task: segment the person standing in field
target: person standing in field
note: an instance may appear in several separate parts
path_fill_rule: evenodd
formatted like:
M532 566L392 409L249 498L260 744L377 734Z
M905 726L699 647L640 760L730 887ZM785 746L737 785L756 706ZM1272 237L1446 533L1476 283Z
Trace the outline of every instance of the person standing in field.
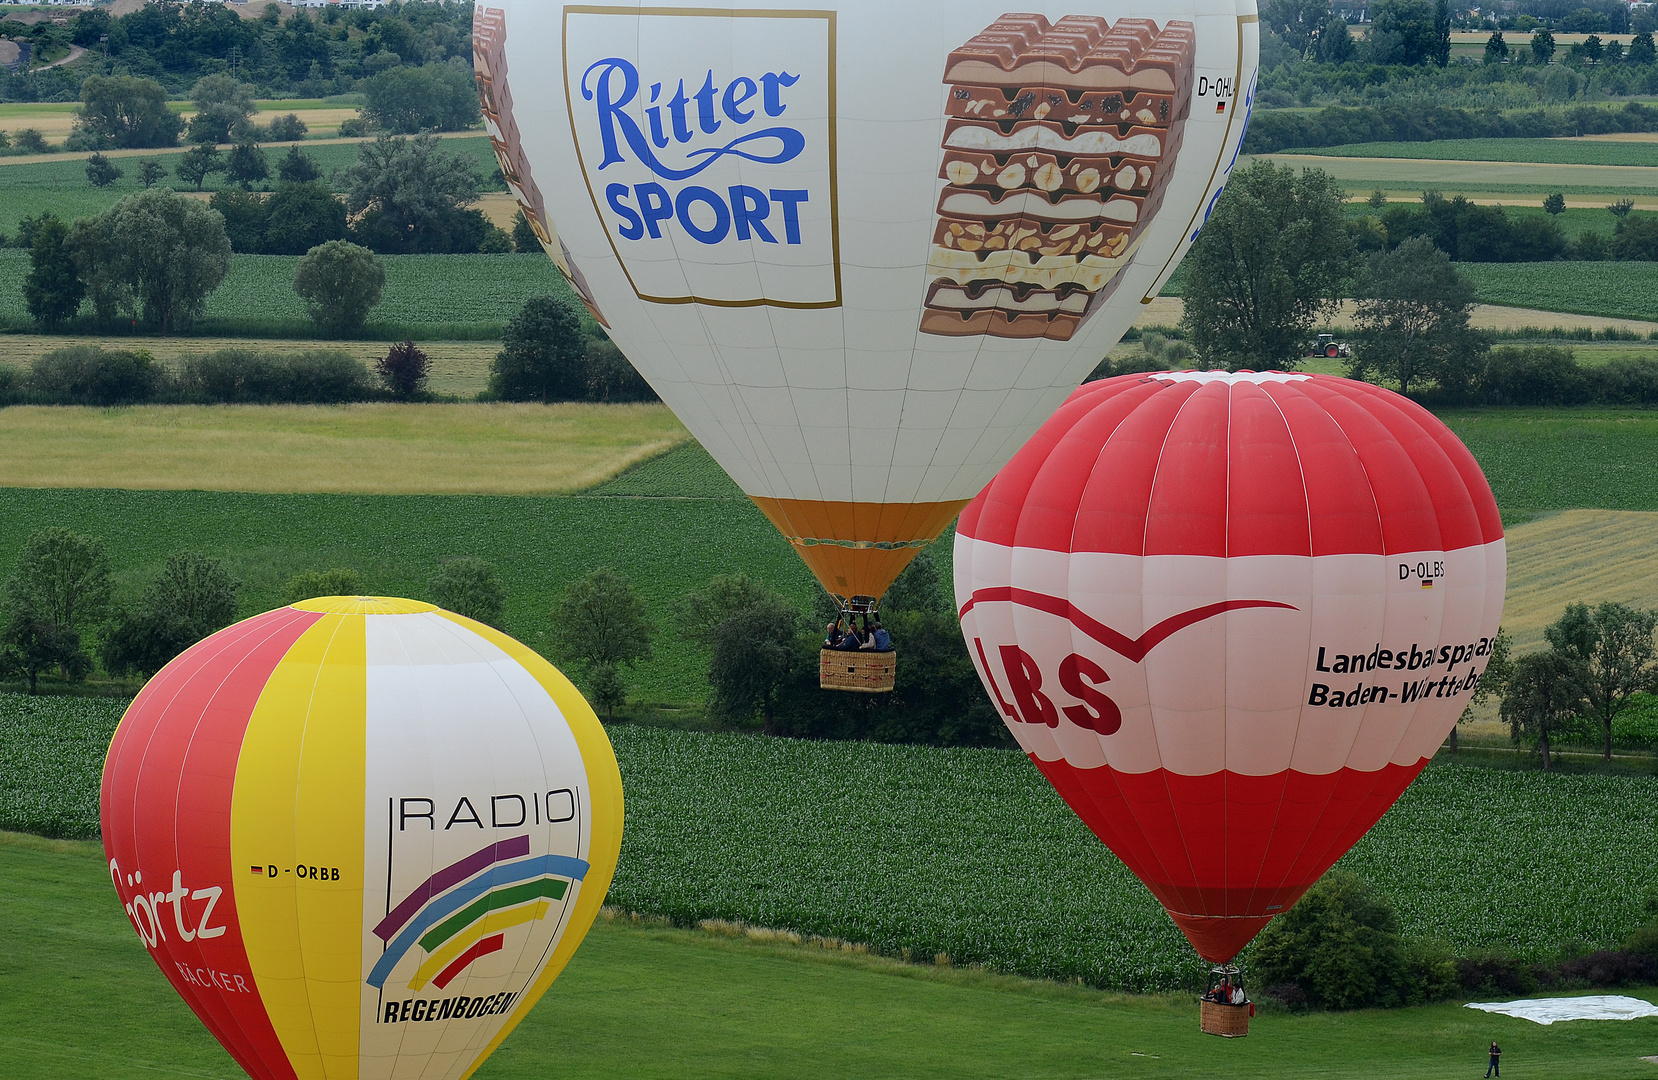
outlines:
M1494 1040L1489 1047L1489 1061L1487 1073L1485 1074L1487 1078L1495 1076L1500 1077L1500 1059L1501 1051L1499 1046Z

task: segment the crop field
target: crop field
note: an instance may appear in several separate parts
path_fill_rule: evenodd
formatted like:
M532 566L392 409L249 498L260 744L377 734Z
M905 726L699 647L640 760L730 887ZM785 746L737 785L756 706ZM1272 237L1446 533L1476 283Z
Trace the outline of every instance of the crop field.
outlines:
M1418 192L1428 188L1439 189L1449 195L1474 192L1543 195L1560 190L1570 198L1599 197L1658 196L1658 172L1646 167L1504 162L1428 161L1393 158L1368 158L1299 153L1260 155L1278 164L1295 168L1317 167L1331 174L1343 188L1365 194L1378 187L1386 191Z
M717 918L864 943L885 954L984 965L994 970L1139 992L1187 988L1200 973L1185 941L1149 893L1092 835L1018 751L817 742L684 732L620 725L609 728L629 796L621 859L608 901L630 911L665 916L681 926ZM1639 923L1642 890L1658 881L1649 853L1658 842L1658 785L1649 778L1506 772L1435 762L1343 862L1394 900L1408 935L1442 938L1462 955L1500 948L1543 960L1568 942L1611 948ZM103 752L125 703L120 699L71 700L0 694L0 756L18 765L0 779L0 827L69 836L96 836L97 790Z
M662 498L613 497L607 484L577 496L255 494L205 491L148 491L0 488L0 568L9 567L31 529L58 524L106 541L121 597L135 599L170 552L191 548L223 560L241 582L240 611L245 617L275 606L283 582L300 571L340 566L356 569L370 592L421 598L442 559L471 554L491 560L509 592L504 629L533 647L546 648L551 609L569 582L597 567L610 566L631 578L659 627L655 657L625 676L632 698L649 702L698 702L706 693L704 656L677 638L671 622L675 603L719 573L747 572L807 611L817 586L787 544L753 504L725 480L724 495ZM685 453L705 461L701 490L714 490L713 463L695 445L671 451L613 482L637 490L657 467L675 469Z
M128 336L117 339L64 335L0 334L0 364L25 369L43 354L69 346L90 344L106 348L145 350L169 368L176 368L184 359L227 348L275 352L289 352L321 349L347 353L371 368L388 352L388 343L378 340L322 341L318 340ZM434 394L470 398L487 388L490 363L501 349L498 340L416 340L416 344L427 353L431 364L427 388Z
M568 287L550 260L541 254L503 254L499 255L423 255L381 256L387 278L382 301L372 312L365 336L380 337L392 332L413 337L461 337L498 340L502 327L529 297L552 294L571 297ZM211 296L198 329L208 335L229 330L276 337L312 337L315 332L291 283L300 256L234 255L225 283ZM27 320L21 283L29 265L27 252L0 249L0 319Z
M0 157L0 233L13 234L18 219L49 210L67 221L101 212L123 197L143 189L138 177L137 161L154 156L168 171L161 184L180 190L191 190L172 173L186 148L137 152L117 151L110 154L125 175L107 188L96 189L86 180L84 155L72 155L56 160L19 160ZM303 144L303 149L316 160L326 178L356 162L360 139ZM488 138L477 136L444 139L443 151L473 159L487 189L497 166ZM276 162L288 151L285 144L265 148L274 178ZM210 176L204 188L210 191L226 183L223 173Z
M1314 155L1324 157L1518 163L1658 167L1658 143L1565 138L1475 138L1418 142L1376 142L1283 151L1287 155Z
M1611 317L1650 320L1658 319L1658 262L1554 262L1550 263L1457 263L1457 269L1474 283L1478 299L1484 303Z
M1482 466L1506 520L1522 519L1550 511L1574 509L1658 510L1658 485L1653 478L1653 463L1658 461L1658 415L1652 412L1590 409L1554 410L1447 410L1440 417L1468 446Z
M344 406L144 406L120 409L34 406L8 409L0 429L0 486L55 488L80 487L306 493L563 494L591 487L689 437L664 405L416 404L368 403Z
M1615 601L1646 608L1658 608L1658 513L1571 509L1522 524L1508 531L1508 581L1503 623L1520 652L1544 646L1542 628L1559 618L1568 603Z
M1557 1080L1623 1080L1649 1076L1655 1020L1542 1026L1463 1009L1455 1002L1415 1009L1293 1015L1262 1010L1247 1040L1230 1041L1199 1035L1191 996L1136 997L961 968L912 964L792 940L784 935L683 930L605 913L549 993L477 1073L479 1080L539 1080L552 1072L571 1079L816 1080L827 1075L919 1080L948 1076L965 1080L1086 1080L1104 1075L1166 1080L1224 1075L1235 1080L1344 1077L1362 1060L1364 1076L1391 1080L1432 1080L1478 1069L1484 1043L1500 1038L1510 1067ZM137 1080L158 1075L233 1080L244 1075L191 1014L146 955L112 896L100 847L0 833L0 905L8 914L9 949L0 957L0 1006L11 1019L0 1033L0 1055L12 1073L35 1080Z

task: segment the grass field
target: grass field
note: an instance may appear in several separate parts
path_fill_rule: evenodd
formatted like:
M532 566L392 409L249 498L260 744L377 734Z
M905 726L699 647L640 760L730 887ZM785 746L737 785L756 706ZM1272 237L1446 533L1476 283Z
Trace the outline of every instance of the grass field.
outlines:
M161 161L169 174L161 183L183 191L189 188L172 173L186 147L115 158L125 175L106 189L93 188L86 178L84 159L14 162L0 157L0 233L13 234L18 219L48 210L68 221L102 212L121 198L142 189L137 166L140 158L153 157ZM304 145L304 151L316 159L325 177L356 162L360 139L343 142ZM497 165L487 137L478 136L445 139L443 151L473 159L482 178L492 177ZM276 162L287 152L287 147L266 147L274 178ZM226 182L222 173L210 176L205 188L212 191Z
M1551 263L1457 263L1457 269L1474 283L1478 300L1484 303L1619 318L1658 320L1658 262L1555 262Z
M567 285L550 260L541 254L504 254L500 255L423 255L381 256L387 278L382 301L372 312L364 336L463 337L498 341L503 326L528 298L539 295L571 296ZM196 331L208 336L233 332L236 336L311 337L316 333L291 283L300 256L235 255L224 283L212 294ZM27 320L21 286L29 264L26 251L0 249L0 319Z
M37 357L66 346L90 344L107 348L138 349L148 351L161 363L174 368L184 359L227 348L283 352L317 349L345 352L371 367L387 354L389 345L383 340L326 341L318 340L132 336L113 341L109 338L60 335L0 334L0 364L26 369ZM489 365L500 350L499 340L440 340L415 342L428 354L431 365L427 388L434 394L472 397L487 388Z
M1506 520L1514 521L1556 510L1575 509L1658 510L1658 483L1654 483L1653 464L1658 461L1658 414L1640 411L1573 409L1569 410L1451 410L1440 414L1450 428L1469 446L1485 473Z
M343 566L359 570L369 591L423 598L431 575L444 558L472 554L492 560L509 592L505 629L534 647L546 648L550 610L569 581L599 566L612 566L631 578L661 629L656 655L627 678L633 697L653 702L700 701L706 692L704 658L677 639L670 626L674 603L718 574L744 571L782 591L805 611L817 587L784 540L698 446L691 445L655 459L581 496L302 495L85 489L0 489L0 568L9 567L30 530L55 523L107 541L122 595L135 597L169 552L190 548L224 559L243 584L239 605L244 616L275 606L282 583L301 570ZM668 471L673 498L613 497L640 494L659 470Z
M479 1080L526 1080L543 1077L699 1080L819 1080L823 1077L1079 1080L1102 1076L1156 1079L1223 1075L1237 1080L1362 1076L1405 1080L1477 1074L1486 1042L1500 1040L1512 1075L1615 1080L1651 1076L1652 1066L1638 1059L1658 1044L1658 1024L1651 1020L1542 1026L1445 1004L1421 1009L1298 1016L1262 1013L1247 1040L1219 1040L1197 1034L1194 1003L1183 997L1134 998L972 971L918 966L789 943L600 919L552 990L478 1073ZM137 1080L159 1075L234 1080L242 1074L173 992L133 935L109 889L100 848L0 835L0 902L8 912L12 946L0 958L0 1006L11 1019L0 1032L0 1053L13 1075L34 1080Z
M886 955L985 965L995 970L1136 992L1187 988L1202 974L1183 938L1148 891L1095 839L1019 751L803 741L619 725L609 728L629 797L621 858L609 902L689 926L713 918L865 943ZM1641 922L1641 892L1658 881L1650 853L1658 839L1658 782L1650 776L1565 775L1494 770L1440 760L1431 766L1342 862L1394 900L1408 936L1441 938L1461 956L1496 949L1543 961L1565 946L1612 948ZM0 827L81 837L95 836L102 752L125 704L122 700L46 698L0 693L0 748L15 766L0 781Z
M1653 143L1565 138L1476 138L1419 142L1376 142L1283 151L1289 155L1314 155L1322 157L1389 159L1407 159L1413 161L1451 161L1658 167L1658 144Z
M1543 627L1559 618L1568 603L1611 600L1646 608L1658 608L1658 513L1575 510L1548 515L1509 530L1508 581L1503 623L1520 651L1543 647Z
M1428 161L1391 158L1367 158L1298 153L1262 155L1278 164L1296 168L1317 167L1331 174L1341 186L1353 192L1367 194L1373 190L1416 192L1432 187L1450 195L1462 193L1534 194L1540 196L1559 190L1572 199L1607 193L1611 197L1644 195L1658 197L1658 171L1646 167L1502 162Z
M8 410L0 427L0 486L56 488L97 486L117 488L273 492L496 494L561 494L591 487L689 437L665 405L606 406L566 404L279 406L147 406L123 409L20 407Z

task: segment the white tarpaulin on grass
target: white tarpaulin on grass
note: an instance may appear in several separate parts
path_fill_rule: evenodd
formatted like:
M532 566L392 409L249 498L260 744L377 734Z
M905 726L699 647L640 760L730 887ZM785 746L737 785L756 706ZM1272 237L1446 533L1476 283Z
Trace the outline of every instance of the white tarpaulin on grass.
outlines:
M1658 1015L1658 1007L1644 1000L1620 995L1596 995L1567 998L1527 999L1496 1003L1469 1003L1466 1007L1525 1019L1544 1025L1550 1025L1556 1022L1585 1019L1625 1020Z

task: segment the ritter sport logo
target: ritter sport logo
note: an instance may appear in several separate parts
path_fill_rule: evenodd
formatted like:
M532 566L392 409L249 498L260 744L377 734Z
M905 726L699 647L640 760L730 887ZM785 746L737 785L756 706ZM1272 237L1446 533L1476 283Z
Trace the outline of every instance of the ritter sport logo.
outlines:
M833 12L740 12L687 9L624 9L566 6L564 72L570 118L585 180L609 240L636 293L645 301L736 306L832 307L840 305L834 151ZM680 264L695 265L693 289ZM669 57L701 56L691 65ZM651 45L666 42L675 48L658 51Z

